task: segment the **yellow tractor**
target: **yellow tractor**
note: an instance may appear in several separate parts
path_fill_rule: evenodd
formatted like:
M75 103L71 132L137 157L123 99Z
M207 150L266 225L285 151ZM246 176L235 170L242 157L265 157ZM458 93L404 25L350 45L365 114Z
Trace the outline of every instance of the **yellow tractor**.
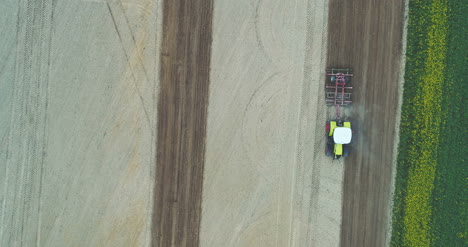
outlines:
M327 141L326 148L326 152L325 150L327 156L331 156L335 159L339 159L342 157L347 157L349 154L349 145L352 139L352 135L351 122L347 121L335 120L337 121L327 121L326 125Z

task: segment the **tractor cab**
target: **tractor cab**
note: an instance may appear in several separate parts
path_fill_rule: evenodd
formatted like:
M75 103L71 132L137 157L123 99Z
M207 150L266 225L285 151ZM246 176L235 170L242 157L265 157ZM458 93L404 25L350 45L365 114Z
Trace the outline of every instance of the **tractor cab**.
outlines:
M333 132L333 139L336 144L348 144L351 142L352 134L351 128L347 127L336 127Z

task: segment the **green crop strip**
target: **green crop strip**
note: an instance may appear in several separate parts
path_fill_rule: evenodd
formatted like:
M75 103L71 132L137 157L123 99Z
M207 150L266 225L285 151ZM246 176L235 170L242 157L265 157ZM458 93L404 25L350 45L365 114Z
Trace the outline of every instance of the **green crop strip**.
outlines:
M419 117L410 120L414 129L411 134L418 140L408 147L409 151L408 161L411 165L409 168L408 176L407 193L405 199L405 214L403 218L403 223L405 227L405 234L403 239L403 243L408 246L429 246L430 240L430 225L432 209L430 202L431 195L434 185L435 172L437 164L437 149L427 147L438 147L439 143L439 138L441 117L441 91L444 80L445 59L446 51L445 42L447 30L447 6L445 2L439 1L433 2L428 10L430 13L427 44L426 57L425 65L423 69L424 73L418 76L417 80L421 82L421 86L414 98L414 114Z
M467 211L467 186L468 174L464 165L467 131L462 127L466 120L463 114L467 108L462 103L467 90L462 88L459 79L464 77L466 83L466 75L460 76L467 67L466 32L466 4L461 1L415 1L410 1L406 59L405 80L400 131L400 138L393 210L393 223L392 246L463 246L468 234L466 229Z
M466 98L468 85L468 53L467 32L468 20L467 16L468 10L468 1L448 1L449 11L448 15L449 25L447 40L446 81L442 101L442 110L446 115L446 119L441 127L438 166L436 173L435 188L433 194L433 233L434 237L433 246L468 246L468 169L466 160L467 152L467 137L466 123L468 123L466 116L467 108Z

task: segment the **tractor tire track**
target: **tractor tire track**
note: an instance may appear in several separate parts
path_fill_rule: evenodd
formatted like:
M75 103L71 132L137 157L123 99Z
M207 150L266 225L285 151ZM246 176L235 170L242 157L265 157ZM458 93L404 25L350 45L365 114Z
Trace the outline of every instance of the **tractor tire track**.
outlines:
M46 111L48 98L48 75L50 54L52 4L50 0L30 1L18 1L16 61L12 102L10 112L10 122L7 149L5 192L5 197L2 207L2 213L10 217L2 217L1 226L9 225L8 231L3 228L0 237L0 246L32 246L37 245L39 222L40 200L45 148L46 143L47 119Z
M293 221L295 225L292 230L293 234L289 246L320 246L318 239L321 233L315 226L319 220L319 197L322 189L320 185L320 180L322 165L327 163L328 159L322 160L324 143L323 138L324 134L323 123L325 121L327 112L324 103L324 96L320 93L323 86L323 75L322 71L325 66L326 44L327 35L326 31L327 25L327 16L328 6L326 2L318 1L309 1L307 8L307 28L305 50L304 70L300 110L300 125L297 137L298 141L297 146L297 162L295 170L294 199L294 214ZM314 51L319 49L321 58L318 64L313 63L314 59Z

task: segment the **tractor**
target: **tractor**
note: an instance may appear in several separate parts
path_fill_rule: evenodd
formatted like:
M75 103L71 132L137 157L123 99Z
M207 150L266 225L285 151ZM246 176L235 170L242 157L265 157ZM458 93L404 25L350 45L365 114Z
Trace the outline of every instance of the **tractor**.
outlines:
M326 147L326 155L331 156L335 159L339 159L343 157L347 157L349 154L349 145L351 142L352 137L351 122L347 121L337 120L331 120L326 123L327 142Z
M326 123L326 136L327 140L325 152L327 156L331 156L334 160L349 156L350 149L349 145L351 142L353 132L351 128L351 122L347 120L343 120L341 117L340 107L352 104L351 97L351 92L352 88L350 85L350 80L353 75L351 69L330 69L326 71L326 76L330 78L325 85L326 103L328 105L336 106L336 116L334 120L328 120Z

